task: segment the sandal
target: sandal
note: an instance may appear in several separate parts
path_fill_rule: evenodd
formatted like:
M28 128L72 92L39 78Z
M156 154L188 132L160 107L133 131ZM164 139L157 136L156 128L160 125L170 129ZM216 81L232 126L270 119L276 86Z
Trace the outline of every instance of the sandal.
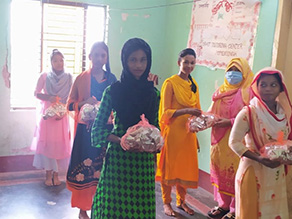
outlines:
M228 213L221 218L223 219L235 219L235 214L233 213L229 213L231 212Z
M226 210L218 206L215 207L208 212L208 216L212 218L220 218L227 214L229 211L230 210Z
M166 215L171 217L175 217L175 213L172 208L170 204L165 204L163 205L164 209L164 212Z
M176 207L184 211L188 214L190 215L194 215L195 211L194 213L194 210L189 207L184 203L183 203L180 205Z

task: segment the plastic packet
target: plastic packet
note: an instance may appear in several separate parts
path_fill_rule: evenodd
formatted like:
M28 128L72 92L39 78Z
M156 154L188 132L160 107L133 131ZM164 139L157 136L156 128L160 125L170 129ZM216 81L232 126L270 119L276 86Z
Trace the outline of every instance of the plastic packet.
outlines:
M268 158L273 159L279 159L285 161L292 161L292 141L288 140L283 140L284 133L281 131L278 133L278 137L277 141L266 144L261 150L261 155Z
M198 116L193 116L189 117L189 118L187 122L187 127L190 132L196 132L204 130L213 126L215 123L217 119L217 116L211 113L203 112L202 112L201 116L197 117Z
M99 101L97 104L93 105L89 104L85 104L81 107L80 112L79 114L80 118L81 121L86 122L93 121L95 119L99 109L100 103Z
M275 142L274 144L265 145L261 153L262 155L263 156L272 159L276 159L280 158L280 160L287 161L292 161L292 145L291 141L289 145L281 145L277 143L279 142Z
M164 141L163 137L162 137L159 129L149 123L144 114L140 116L142 117L140 122L133 126L128 128L126 133L121 139L121 144L123 148L127 148L130 151L151 152L150 153L158 151L160 151L164 143Z
M63 104L58 101L54 103L46 109L44 114L43 117L44 120L51 118L62 118L67 112L67 110L65 104Z

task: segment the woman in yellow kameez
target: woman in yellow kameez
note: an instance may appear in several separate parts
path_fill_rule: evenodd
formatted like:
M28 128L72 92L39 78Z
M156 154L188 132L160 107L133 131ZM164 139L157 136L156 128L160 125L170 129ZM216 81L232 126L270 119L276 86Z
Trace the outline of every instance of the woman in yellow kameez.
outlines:
M161 93L161 99L159 113L159 121L162 134L165 140L165 143L160 154L158 154L158 163L156 176L156 180L161 182L162 197L164 205L164 211L167 216L176 216L171 206L171 190L172 186L176 186L177 195L176 198L176 206L191 215L195 212L185 204L185 197L187 188L198 188L198 159L197 152L198 144L196 136L196 133L189 132L186 125L189 117L192 115L199 116L201 115L198 86L196 82L191 76L190 74L194 69L196 61L196 55L194 49L188 48L181 51L179 55L178 62L180 68L178 74L166 79L162 86Z

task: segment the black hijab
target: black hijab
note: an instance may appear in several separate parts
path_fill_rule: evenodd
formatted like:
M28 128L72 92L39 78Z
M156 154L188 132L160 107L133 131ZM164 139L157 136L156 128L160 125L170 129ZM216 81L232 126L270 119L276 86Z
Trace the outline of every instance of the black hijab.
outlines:
M121 59L123 68L120 81L114 83L111 87L111 92L113 108L117 113L117 117L118 117L126 130L129 127L134 125L140 121L140 117L143 113L150 123L154 121L158 110L156 104L158 100L159 102L153 83L147 80L150 71L151 65L151 49L149 45L143 40L139 38L132 38L127 41L124 45L122 49ZM138 81L129 70L127 63L129 56L134 52L140 49L144 51L146 55L147 59L147 66L145 71Z

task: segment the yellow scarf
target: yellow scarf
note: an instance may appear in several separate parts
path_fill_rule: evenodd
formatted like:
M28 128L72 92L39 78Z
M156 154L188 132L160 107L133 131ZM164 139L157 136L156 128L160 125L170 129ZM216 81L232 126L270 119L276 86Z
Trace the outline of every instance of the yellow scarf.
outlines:
M178 103L186 107L186 108L190 107L194 107L198 104L199 98L199 93L197 88L197 92L195 94L191 89L191 82L183 79L177 75L174 75L167 79L166 79L162 86L161 90L164 90L165 85L166 87L167 82L170 82L172 85L174 92L175 98L177 99ZM160 104L159 113L159 119L160 121L163 114L162 109L162 104ZM193 81L196 85L198 89L198 86L195 80L193 78Z
M250 99L249 93L249 89L252 81L253 79L253 73L246 59L240 58L233 58L229 63L226 68L225 72L227 72L230 68L234 66L237 67L242 74L243 76L242 82L235 85L233 85L229 84L226 78L224 78L224 82L220 87L219 89L220 93L228 92L229 91L234 90L241 89L242 99L243 97L243 102L246 104L248 104Z

